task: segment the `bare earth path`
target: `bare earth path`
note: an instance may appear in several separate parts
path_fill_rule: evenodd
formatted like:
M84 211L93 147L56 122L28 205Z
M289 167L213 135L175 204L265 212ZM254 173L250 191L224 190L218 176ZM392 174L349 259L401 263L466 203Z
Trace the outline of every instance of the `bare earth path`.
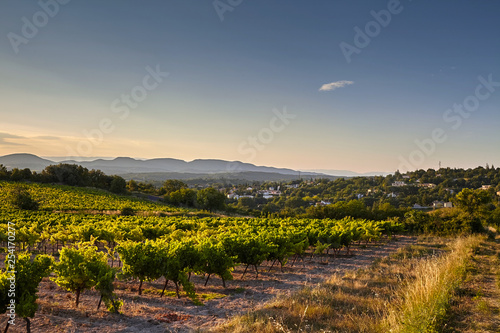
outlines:
M405 246L416 242L416 237L398 236L397 240L364 246L354 246L348 257L345 250L336 258L331 257L326 265L320 263L326 259L318 257L297 260L292 268L291 262L286 265L283 272L276 266L269 272L269 263L260 267L258 279L250 268L242 280L243 267L237 267L233 273L235 280L227 282L227 289L223 288L220 278L212 277L205 288L202 276L193 276L192 280L195 284L197 293L216 293L228 296L206 301L204 306L197 306L185 297L179 299L172 297L161 298L155 293L148 293L148 291L162 289L164 280L160 280L149 284L145 284L146 293L141 296L137 295L137 282L117 283L117 295L124 300L123 315L112 314L102 309L97 310L98 295L91 290L82 294L80 308L74 308L74 295L61 290L56 284L45 278L40 287L39 311L31 323L32 332L153 332L191 332L197 329L208 329L224 322L229 317L252 310L279 294L289 293L305 285L318 283L337 273L368 266L377 258L386 256ZM19 317L15 325L9 328L9 332L25 332L25 324ZM0 330L5 326L6 318L0 319ZM173 290L171 285L167 290Z

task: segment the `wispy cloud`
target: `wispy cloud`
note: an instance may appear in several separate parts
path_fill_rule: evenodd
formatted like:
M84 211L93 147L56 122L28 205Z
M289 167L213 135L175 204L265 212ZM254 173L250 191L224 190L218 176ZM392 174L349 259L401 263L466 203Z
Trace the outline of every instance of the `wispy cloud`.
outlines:
M25 144L8 141L14 139L24 139L24 137L16 135L13 135L8 133L4 133L0 132L0 146L25 146Z
M4 132L0 132L0 147L26 146L36 146L42 144L46 141L56 141L62 139L59 137L47 135L35 136L24 136L12 134Z
M332 91L339 88L346 87L344 86L355 84L353 83L355 82L351 81L341 80L343 81L338 81L326 84L323 84L319 90L320 91Z
M46 140L60 140L60 138L55 136L37 136L32 138L35 138L33 139Z

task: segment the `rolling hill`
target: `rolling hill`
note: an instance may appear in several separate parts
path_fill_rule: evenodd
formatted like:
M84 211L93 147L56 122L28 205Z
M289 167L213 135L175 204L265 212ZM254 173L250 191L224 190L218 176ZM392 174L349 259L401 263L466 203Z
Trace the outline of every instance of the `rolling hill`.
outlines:
M132 179L150 181L159 181L167 179L221 179L249 181L269 181L298 179L299 175L303 177L315 177L336 178L332 176L314 172L300 172L292 169L263 166L257 166L253 164L236 161L229 161L213 159L197 159L189 162L171 158L159 158L144 160L127 157L119 157L112 159L98 159L91 161L66 160L57 162L30 154L12 154L0 157L0 163L9 169L16 168L22 169L29 168L33 171L41 171L48 166L60 163L77 164L89 169L98 169L109 175L120 175L127 179Z

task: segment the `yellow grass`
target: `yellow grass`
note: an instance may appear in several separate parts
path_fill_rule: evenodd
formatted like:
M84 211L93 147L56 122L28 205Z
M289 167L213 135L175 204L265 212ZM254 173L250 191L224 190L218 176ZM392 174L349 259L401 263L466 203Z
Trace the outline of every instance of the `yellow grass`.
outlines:
M394 300L390 305L388 315L385 319L383 325L387 332L402 332L409 333L436 332L446 318L451 298L454 292L460 285L465 277L468 264L473 252L479 245L481 238L477 236L470 236L465 238L458 238L451 246L451 252L444 256L422 260L414 269L415 279L400 289L396 294Z

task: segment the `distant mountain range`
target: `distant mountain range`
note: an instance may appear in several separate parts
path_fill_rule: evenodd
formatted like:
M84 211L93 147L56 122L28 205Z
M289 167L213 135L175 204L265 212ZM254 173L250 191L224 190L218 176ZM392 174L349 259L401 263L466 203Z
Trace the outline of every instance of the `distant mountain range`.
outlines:
M99 169L107 174L128 175L132 175L142 179L144 174L154 174L155 178L159 178L168 174L168 179L175 175L177 178L200 178L209 175L224 174L222 175L247 173L260 174L258 178L265 178L265 174L273 175L273 180L279 175L286 175L286 179L299 178L299 172L291 169L261 166L237 161L233 162L221 160L209 159L199 159L188 162L182 160L169 158L161 158L145 160L141 160L127 157L120 157L112 159L98 159L91 161L61 160L55 161L43 158L30 154L13 154L0 157L0 163L9 169L16 168L22 169L29 168L33 171L40 171L48 166L60 163L77 164L90 169ZM307 172L300 175L306 176L321 177L321 173Z
M292 180L301 177L315 177L336 178L340 176L356 176L361 175L348 171L342 171L337 175L333 174L333 170L321 170L322 172L311 171L301 172L296 170L263 166L257 166L253 164L236 161L229 161L213 159L198 159L188 162L179 159L167 158L160 158L144 160L127 157L120 157L112 159L99 158L94 160L77 161L73 159L67 160L56 157L49 159L43 158L30 154L13 154L0 157L0 163L9 169L16 168L29 168L33 171L40 171L48 166L60 163L77 164L89 169L98 169L107 174L121 175L128 179L148 180L173 179L200 179L204 178L217 179L271 180Z

